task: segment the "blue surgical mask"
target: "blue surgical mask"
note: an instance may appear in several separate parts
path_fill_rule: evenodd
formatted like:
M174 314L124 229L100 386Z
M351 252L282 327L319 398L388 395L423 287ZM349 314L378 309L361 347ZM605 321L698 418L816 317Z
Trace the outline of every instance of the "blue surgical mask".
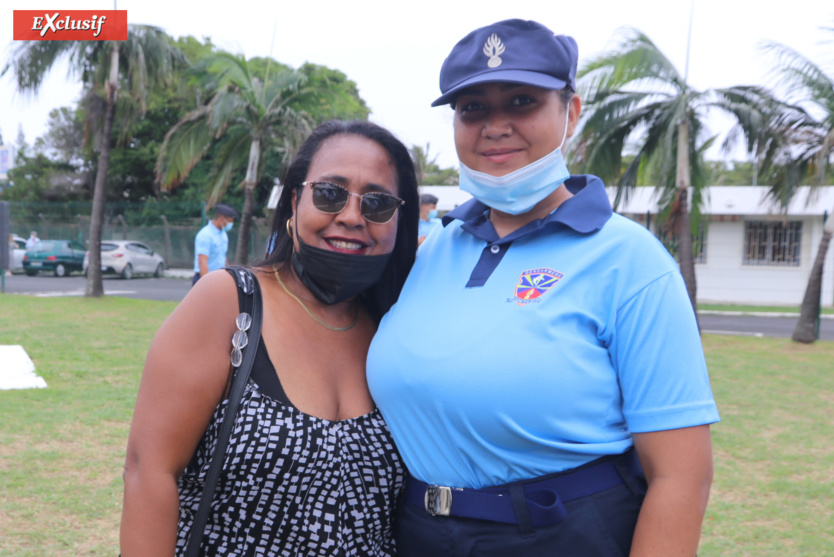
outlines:
M231 231L233 227L234 222L229 222L224 226L224 230L227 232Z
M438 214L438 210L436 209L431 209L428 214L428 218L429 220L437 218Z
M528 212L565 182L570 176L561 151L566 139L568 125L569 111L566 108L566 122L561 145L547 155L522 168L500 177L473 170L460 163L460 189L469 193L479 201L501 212L516 215Z

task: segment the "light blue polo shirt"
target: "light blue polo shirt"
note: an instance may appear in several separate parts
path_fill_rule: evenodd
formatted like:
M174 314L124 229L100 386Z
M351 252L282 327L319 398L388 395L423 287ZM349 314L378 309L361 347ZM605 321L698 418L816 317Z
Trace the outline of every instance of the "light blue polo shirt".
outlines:
M218 229L215 225L210 222L197 233L195 240L194 273L200 273L198 258L199 255L207 255L208 259L207 263L209 272L226 267L226 257L228 249L228 235L225 230Z
M488 217L488 207L473 199L444 217L444 227L426 240L396 305L383 319L370 348L367 365L368 384L411 474L431 484L476 488L532 478L576 467L604 455L624 453L632 444L631 432L666 430L717 422L719 417L711 391L698 329L677 264L649 231L612 211L601 179L591 176L572 176L565 185L574 195L548 216L499 239Z
M441 226L441 222L439 218L433 218L426 221L422 220L424 219L419 219L418 224L418 237L428 236L431 231L437 227Z

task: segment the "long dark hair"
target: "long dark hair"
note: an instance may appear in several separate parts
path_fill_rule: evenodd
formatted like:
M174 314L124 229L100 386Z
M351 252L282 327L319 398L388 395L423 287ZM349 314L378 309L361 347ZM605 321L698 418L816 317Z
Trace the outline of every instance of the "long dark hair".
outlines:
M393 134L378 125L365 121L346 121L332 120L319 125L305 141L292 161L286 168L282 182L283 187L273 219L270 235L271 250L260 264L264 266L281 265L290 261L293 251L293 242L286 229L286 224L293 214L292 192L302 187L313 159L323 143L329 138L339 135L355 135L364 137L377 143L389 154L396 168L398 187L398 196L406 202L398 211L398 224L395 244L387 266L378 282L359 296L374 319L377 323L396 301L415 259L419 213L418 189L414 166L408 150Z

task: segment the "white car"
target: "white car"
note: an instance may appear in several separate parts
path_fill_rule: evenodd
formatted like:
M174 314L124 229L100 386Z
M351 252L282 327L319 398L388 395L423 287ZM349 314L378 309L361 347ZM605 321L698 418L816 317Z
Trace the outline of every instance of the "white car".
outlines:
M16 235L13 235L13 240L16 246L12 251L10 265L11 263L10 271L14 272L23 270L23 257L26 252L25 244L26 240Z
M165 266L163 258L142 242L134 241L117 241L110 240L101 242L101 258L102 272L106 274L118 274L124 279L129 279L139 273L152 274L156 278L162 277ZM86 274L89 260L89 250L85 255L83 266L84 273Z

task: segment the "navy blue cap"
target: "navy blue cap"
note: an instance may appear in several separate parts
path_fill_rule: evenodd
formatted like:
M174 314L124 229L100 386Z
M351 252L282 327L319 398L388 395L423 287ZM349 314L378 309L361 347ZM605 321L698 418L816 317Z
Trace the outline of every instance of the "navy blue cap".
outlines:
M441 96L433 102L432 106L450 104L461 90L475 84L491 82L507 82L531 85L547 89L560 90L567 86L576 91L575 79L578 59L578 45L572 37L564 35L556 35L546 27L534 21L511 19L492 24L473 31L456 44L443 64L440 75Z
M437 204L439 200L436 196L427 193L420 196L420 204L422 205L433 204Z
M214 215L220 215L237 219L239 216L239 212L229 205L222 203L217 203L214 207Z

